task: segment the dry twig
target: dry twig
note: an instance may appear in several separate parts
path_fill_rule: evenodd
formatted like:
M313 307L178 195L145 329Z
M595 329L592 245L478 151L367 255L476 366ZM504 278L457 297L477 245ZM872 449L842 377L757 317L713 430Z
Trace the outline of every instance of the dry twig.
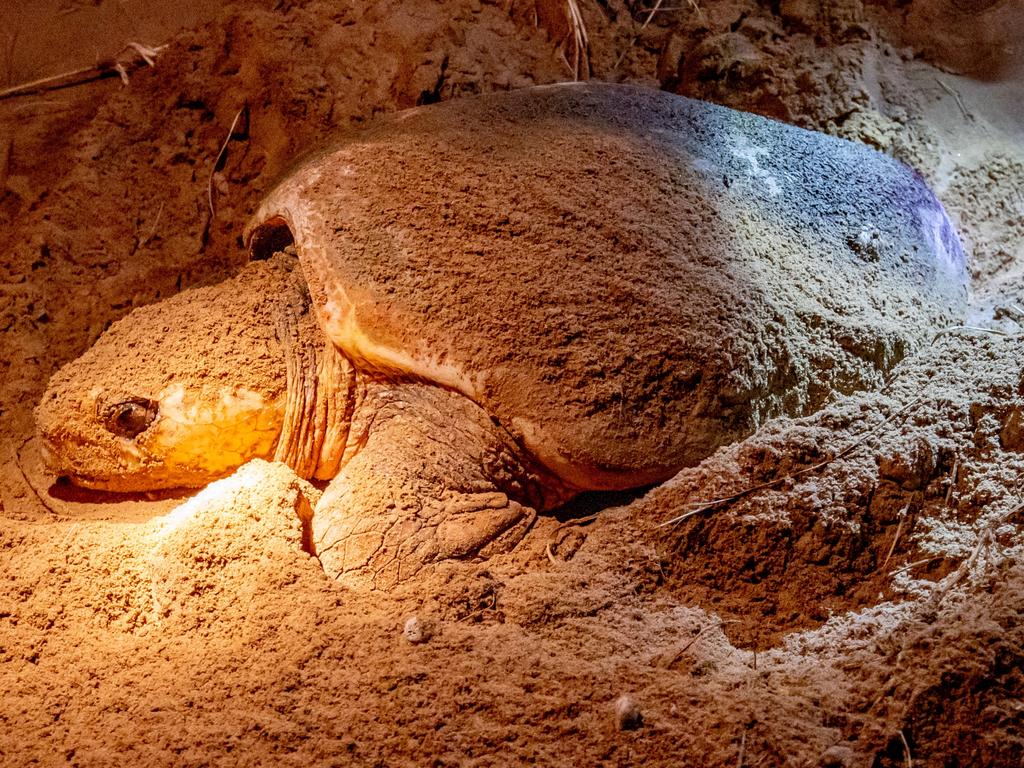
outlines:
M954 461L954 463L951 474L950 483L944 499L944 507L948 509L950 505L951 498L957 482L960 464L960 459L958 455Z
M961 564L948 580L948 583L943 583L936 587L931 599L934 607L961 581L968 575L983 551L996 542L996 531L999 525L1005 522L1024 509L1024 502L1010 508L989 521L980 532L977 542L968 559Z
M552 548L552 542L549 541L546 546L545 551L548 558L551 563L556 566L564 563L558 559L554 554Z
M897 528L892 542L885 559L879 570L884 570L893 555L901 534L904 521L906 518L906 507L900 512Z
M140 248L145 246L156 234L164 208L164 203L161 202L156 215L150 232L139 242L138 247Z
M111 59L102 61L93 66L65 72L13 86L0 90L0 100L30 94L79 85L116 75L127 85L129 71L144 64L155 68L155 59L167 46L163 45L153 48L132 42L128 44ZM139 58L123 59L126 52L132 52Z
M689 9L696 13L699 19L704 20L704 14L696 0L687 0L687 6L679 6L663 7L664 0L657 0L654 6L647 10L647 16L639 29L623 52L618 56L612 68L613 70L617 69L627 54L635 45L640 36L656 14L680 11Z
M932 339L932 344L943 335L964 331L976 333L985 333L1002 337L1011 338L1017 338L1022 334L1014 334L992 328L964 325L958 325L954 326L949 326L938 331Z
M967 121L974 121L974 116L966 107L959 93L940 78L936 78L936 82L948 93L954 98L958 107Z
M937 555L910 563L897 569L889 574L890 577L894 576L922 565L945 559L945 555Z
M583 18L576 0L566 0L566 11L572 35L574 47L573 56L571 67L574 80L581 80L581 74L585 80L590 74L589 51L589 38Z

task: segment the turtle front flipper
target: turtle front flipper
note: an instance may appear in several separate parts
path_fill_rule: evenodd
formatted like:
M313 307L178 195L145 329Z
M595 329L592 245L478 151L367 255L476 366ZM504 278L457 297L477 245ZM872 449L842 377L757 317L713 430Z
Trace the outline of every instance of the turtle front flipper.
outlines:
M572 496L574 491L532 464L512 438L476 404L455 392L414 382L393 383L369 381L354 415L344 464L313 512L313 548L327 573L348 585L387 589L417 574L426 565L443 560L483 558L510 550L523 538L540 510L551 508Z

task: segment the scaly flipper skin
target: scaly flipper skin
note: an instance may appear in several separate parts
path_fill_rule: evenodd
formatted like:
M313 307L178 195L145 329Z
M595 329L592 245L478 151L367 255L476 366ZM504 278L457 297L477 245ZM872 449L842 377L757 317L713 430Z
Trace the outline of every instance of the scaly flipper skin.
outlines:
M313 514L313 546L326 572L348 586L387 589L414 576L425 565L439 560L485 557L512 549L523 537L536 518L536 510L552 508L574 493L540 471L515 443L480 407L458 393L417 382L392 383L370 380L362 391L352 426L347 460L324 494Z

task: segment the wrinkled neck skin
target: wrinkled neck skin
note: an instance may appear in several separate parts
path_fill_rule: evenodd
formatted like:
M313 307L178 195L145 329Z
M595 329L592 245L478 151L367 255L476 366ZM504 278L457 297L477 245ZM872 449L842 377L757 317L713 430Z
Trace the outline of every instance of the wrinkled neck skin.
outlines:
M350 361L327 340L316 321L307 301L298 306L290 304L283 309L276 331L285 357L287 381L287 393L282 427L273 459L288 464L302 478L330 479L337 473L344 455L357 398L356 372Z
M480 407L460 394L413 378L395 378L379 372L358 372L352 362L327 339L311 310L308 294L302 294L299 300L285 304L275 331L285 358L287 382L283 421L273 459L287 464L303 479L333 480L366 445L376 430L396 435L408 429L410 438L419 433L429 436L439 450L458 457L464 475L477 478L469 485L477 488L498 483L508 495L541 511L556 507L580 492L539 465L506 431L496 426ZM451 466L431 459L428 452L417 470L419 479L431 484L459 486L460 477L450 476Z

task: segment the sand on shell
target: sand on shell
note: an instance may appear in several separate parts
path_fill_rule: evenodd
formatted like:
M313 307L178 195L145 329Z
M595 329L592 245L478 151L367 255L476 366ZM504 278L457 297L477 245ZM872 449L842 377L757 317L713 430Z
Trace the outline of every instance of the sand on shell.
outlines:
M137 72L126 89L115 80L0 104L4 222L0 324L0 554L0 764L9 765L409 764L896 765L1020 765L1024 749L1020 696L1024 643L1019 499L1024 443L1019 331L1022 147L1006 106L1020 102L1019 53L1004 33L1019 13L1013 4L915 0L895 12L875 3L786 0L772 7L736 0L632 17L623 3L582 3L594 76L658 86L864 141L912 164L935 188L972 249L977 321L1011 335L950 331L908 358L885 390L835 399L806 420L777 421L641 497L594 497L539 522L519 550L483 563L454 562L391 594L367 596L338 589L302 551L297 496L316 494L278 465L258 464L187 501L79 497L39 473L31 440L31 411L52 371L83 352L108 323L135 306L233 273L245 258L237 239L255 204L302 151L342 126L431 99L564 79L568 67L525 5L369 1L350 6L316 2L228 7L197 30L176 36L155 69ZM670 526L658 526L703 501L783 478L777 485ZM983 80L949 56L963 40L987 43ZM640 711L642 727L619 731L615 704L626 695ZM243 102L250 111L218 170L213 163ZM402 631L414 615L430 639L413 644ZM215 213L207 227L209 183L214 170Z
M401 113L339 140L288 177L268 196L251 223L254 253L267 233L280 238L289 227L327 335L357 366L411 375L457 390L482 406L551 472L583 489L612 490L663 480L777 415L802 415L817 409L827 396L878 386L895 363L939 328L963 320L966 304L963 252L942 208L913 172L870 148L750 115L629 85L573 84L467 99Z

